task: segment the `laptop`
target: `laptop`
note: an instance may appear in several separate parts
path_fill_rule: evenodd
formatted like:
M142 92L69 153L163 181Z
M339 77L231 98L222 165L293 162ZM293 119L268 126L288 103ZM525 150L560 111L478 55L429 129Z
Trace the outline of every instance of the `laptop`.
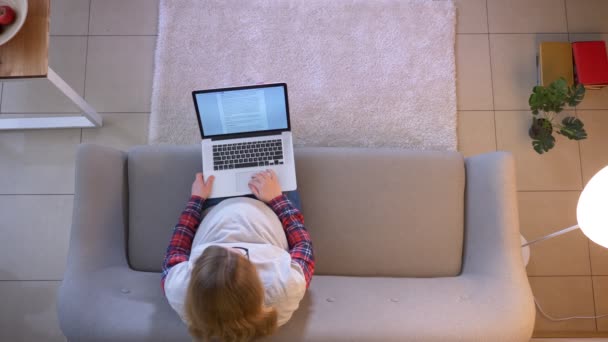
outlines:
M214 175L215 179L210 198L237 196L251 194L248 184L253 174L270 168L277 173L282 191L292 191L297 189L292 137L290 126L287 86L285 83L192 91L202 142L202 169L205 177Z

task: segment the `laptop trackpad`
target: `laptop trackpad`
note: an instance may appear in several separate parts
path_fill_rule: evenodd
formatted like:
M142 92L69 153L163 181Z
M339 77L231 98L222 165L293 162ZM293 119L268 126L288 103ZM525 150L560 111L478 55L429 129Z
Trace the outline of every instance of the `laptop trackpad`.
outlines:
M236 188L238 192L244 192L251 193L251 191L248 186L248 184L251 179L251 177L259 171L255 171L251 172L252 171L248 172L236 173L236 182L237 188Z

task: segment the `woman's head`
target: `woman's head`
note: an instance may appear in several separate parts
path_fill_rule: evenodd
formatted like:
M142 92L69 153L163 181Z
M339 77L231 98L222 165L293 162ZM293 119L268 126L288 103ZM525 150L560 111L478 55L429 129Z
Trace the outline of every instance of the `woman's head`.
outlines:
M195 262L186 296L185 313L188 320L190 333L199 340L208 340L213 337L217 337L224 341L244 341L271 334L277 327L277 315L276 310L264 307L264 289L254 265L237 250L215 246L209 246Z

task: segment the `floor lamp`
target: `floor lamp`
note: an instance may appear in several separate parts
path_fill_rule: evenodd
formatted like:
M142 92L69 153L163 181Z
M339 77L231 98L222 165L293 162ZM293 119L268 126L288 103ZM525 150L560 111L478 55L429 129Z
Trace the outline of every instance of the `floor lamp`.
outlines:
M608 249L608 166L606 166L592 177L583 190L579 198L577 206L577 220L578 224L528 242L522 237L522 253L525 265L528 264L530 253L529 246L537 243L569 232L580 228L587 237L594 242ZM603 317L608 315L589 317L578 317L556 318L548 316L536 301L536 303L542 314L548 318L557 321L578 318L596 318Z
M528 246L544 241L580 228L585 235L594 242L608 249L608 166L606 166L592 177L583 190L579 198L577 208L577 218L578 224L522 244L522 248L529 248Z

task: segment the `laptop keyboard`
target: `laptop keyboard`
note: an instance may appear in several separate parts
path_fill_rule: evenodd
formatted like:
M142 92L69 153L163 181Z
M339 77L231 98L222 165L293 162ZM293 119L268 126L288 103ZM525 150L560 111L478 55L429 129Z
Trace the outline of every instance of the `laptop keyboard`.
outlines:
M282 139L274 139L272 140L226 144L213 145L213 150L214 170L238 169L239 168L276 165L280 165L284 163L282 145Z

